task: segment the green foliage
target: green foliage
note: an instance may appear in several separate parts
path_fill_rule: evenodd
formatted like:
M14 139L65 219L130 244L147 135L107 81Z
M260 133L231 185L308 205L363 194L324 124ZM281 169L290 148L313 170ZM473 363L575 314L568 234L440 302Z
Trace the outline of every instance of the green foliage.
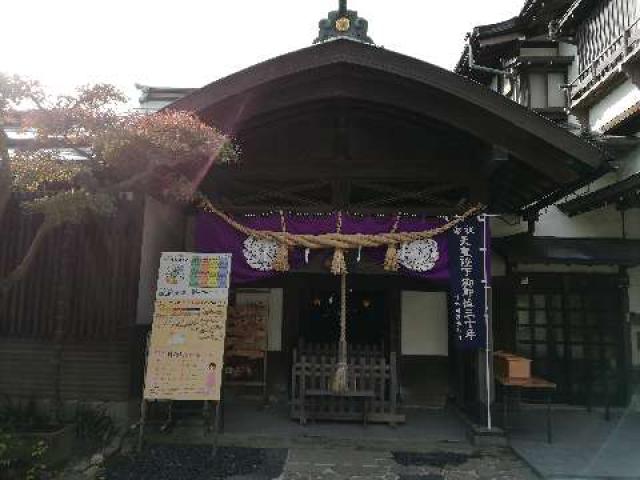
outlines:
M115 200L112 195L104 193L92 193L81 189L76 191L64 191L48 196L44 196L28 202L24 202L24 206L29 212L42 214L47 222L54 226L57 226L65 223L72 224L78 224L83 222L91 215L102 217L111 215L115 212L116 206Z
M45 456L49 449L48 444L43 440L28 441L18 438L13 434L7 433L0 429L0 478L14 479L38 480L44 478L50 478L53 473L45 461Z
M14 449L15 441L12 435L0 429L0 472L7 469L11 467L16 463L17 459L14 455L13 449Z
M106 444L113 438L116 433L116 428L115 423L112 418L108 413L105 406L94 406L81 404L78 407L75 418L76 432L78 438L98 444Z
M51 423L49 417L40 413L34 399L30 399L27 401L13 400L8 397L4 397L0 409L0 429L6 432L19 432L45 430L51 428Z
M37 480L42 478L49 470L48 466L44 463L43 458L48 450L48 444L41 440L35 443L32 450L31 455L30 465L26 472L26 480Z
M118 207L117 199L120 194L134 192L156 196L169 202L189 200L206 171L215 163L236 162L240 151L229 139L189 112L163 111L149 115L125 111L125 96L113 86L102 84L81 87L74 95L51 96L45 93L37 82L0 73L0 129L6 124L19 125L33 138L10 154L6 135L0 130L0 217L7 208L9 191L25 194L28 199L21 202L26 211L43 215L43 222L22 262L0 282L0 297L8 291L10 287L25 276L45 236L52 228L67 223L76 224L115 213Z

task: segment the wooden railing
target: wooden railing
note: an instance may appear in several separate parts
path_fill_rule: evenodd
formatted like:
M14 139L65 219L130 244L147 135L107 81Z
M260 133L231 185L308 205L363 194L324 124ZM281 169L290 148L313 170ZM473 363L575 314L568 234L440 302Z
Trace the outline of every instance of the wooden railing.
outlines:
M640 46L640 17L623 30L622 34L615 38L587 67L582 70L572 82L565 86L567 92L569 105L578 101L593 87L606 78L609 73L613 71L632 53Z

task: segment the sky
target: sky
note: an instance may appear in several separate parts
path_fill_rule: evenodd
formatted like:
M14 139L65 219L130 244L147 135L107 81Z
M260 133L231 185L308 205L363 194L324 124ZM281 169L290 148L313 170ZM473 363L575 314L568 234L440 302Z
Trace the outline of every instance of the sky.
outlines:
M134 83L154 86L199 87L253 64L310 45L318 32L318 21L337 8L338 0L109 0L2 0L2 24L0 30L0 72L20 74L38 80L54 92L67 92L80 85L98 82L112 83L124 90L134 101L138 95ZM475 26L505 20L518 14L525 0L349 0L348 7L369 21L369 34L377 45L450 69L456 64L464 45L464 35Z

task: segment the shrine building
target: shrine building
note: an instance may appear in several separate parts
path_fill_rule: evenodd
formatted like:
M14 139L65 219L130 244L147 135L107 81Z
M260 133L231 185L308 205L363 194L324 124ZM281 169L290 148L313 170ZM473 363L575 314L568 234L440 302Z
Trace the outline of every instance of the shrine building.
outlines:
M36 372L27 357L37 350L40 359L51 358L61 349L62 398L69 401L105 401L138 407L144 379L145 338L151 326L159 261L161 252L232 253L230 322L234 323L223 387L229 412L237 399L256 397L283 410L296 422L308 415L327 421L361 419L363 406L358 398L315 399L307 406L305 396L326 388L337 359L339 340L346 338L354 389L372 391L369 422L409 423L414 408L456 409L483 425L496 398L493 353L502 349L532 359L533 373L555 384L553 403L579 405L588 402L626 405L630 398L629 334L625 325L629 293L621 272L640 263L624 241L599 242L574 235L559 238L535 235L536 228L569 221L558 218L554 205L608 172L615 153L481 83L465 70L458 74L374 44L365 20L343 2L321 24L314 44L260 63L194 90L143 87L142 109L188 110L234 139L241 152L239 163L215 165L202 177L198 190L206 201L179 208L151 197L133 199L132 218L119 220L126 238L114 239L117 263L70 268L75 287L60 348L49 345L58 330L48 327L46 308L24 304L24 291L52 266L40 265L29 280L0 310L28 320L1 326L0 359L10 355L16 370L0 374L0 390L19 395L54 395L44 370ZM110 305L95 306L90 280L99 271L120 279L109 287ZM570 324L575 316L598 325L598 355L590 358L577 325ZM362 235L361 244L332 244L311 248L304 243L326 234ZM587 377L591 359L613 380L605 396L596 379ZM259 234L266 231L291 236L285 263L280 244ZM341 333L341 316L346 315L346 331ZM404 233L408 241L387 240ZM462 297L453 294L461 279ZM528 400L543 401L534 391ZM464 254L467 240L474 254ZM522 324L530 330L523 341Z

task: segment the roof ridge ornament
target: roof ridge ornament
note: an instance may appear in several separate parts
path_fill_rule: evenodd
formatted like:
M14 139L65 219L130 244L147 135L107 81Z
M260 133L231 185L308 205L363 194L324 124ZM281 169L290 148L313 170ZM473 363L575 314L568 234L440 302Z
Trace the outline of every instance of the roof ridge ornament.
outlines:
M368 35L368 23L366 19L359 17L357 11L347 9L347 0L339 0L339 10L329 12L327 19L324 19L319 22L319 34L313 43L315 44L338 38L347 38L364 43L373 44L373 40Z

